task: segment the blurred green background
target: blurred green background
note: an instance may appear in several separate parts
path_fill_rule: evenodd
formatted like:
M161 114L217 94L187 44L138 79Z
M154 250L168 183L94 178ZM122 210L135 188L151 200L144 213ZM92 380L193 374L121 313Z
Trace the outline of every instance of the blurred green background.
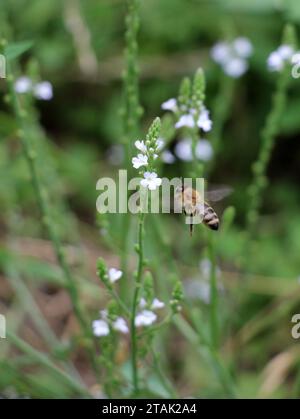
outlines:
M254 50L248 73L233 83L233 96L222 135L222 148L209 180L215 184L227 184L234 188L234 193L225 201L236 208L236 218L229 230L220 233L218 260L224 290L220 293L222 325L222 355L229 361L239 397L296 397L300 391L300 344L291 337L291 316L300 309L300 221L299 214L300 148L299 144L300 122L300 80L291 80L286 108L268 169L269 185L265 192L255 238L246 256L247 262L244 266L245 217L248 202L246 190L252 178L251 166L257 157L261 138L260 134L269 110L277 76L267 70L267 56L280 45L283 27L288 22L293 23L299 32L300 5L298 0L142 0L140 10L139 53L141 102L144 109L141 137L154 116L162 116L161 103L177 94L182 77L191 76L200 65L204 70L207 82L206 105L213 112L217 100L222 100L219 89L222 72L210 57L210 48L219 40L245 36L251 40ZM62 237L70 248L70 259L79 277L83 269L89 280L82 284L84 302L95 314L105 300L95 280L96 257L101 256L118 265L119 223L112 218L96 217L95 203L97 195L95 188L98 177L115 174L123 164L113 152L122 139L122 79L126 2L119 0L60 1L56 0L1 0L0 18L2 29L13 42L29 40L34 44L20 59L19 75L39 70L41 79L53 83L54 96L51 101L37 101L34 105L36 122L34 136L39 153L42 176L56 205L54 216ZM61 279L41 222L16 133L17 126L6 99L6 81L1 79L0 130L0 310L30 344L43 351L45 347L26 310L28 302L20 285L24 280L52 329L64 344L59 349L62 359L72 358L88 387L101 392L101 386L90 371L75 335L77 331L66 294L61 288ZM162 243L171 250L164 255L157 250L157 235L149 222L147 251L157 283L158 294L166 291L162 282L169 273L167 264L162 267L160 262L174 258L183 281L201 278L200 262L203 257L200 233L191 240L181 219L162 215L157 226ZM206 363L198 358L197 352L174 329L161 339L165 366L180 395L214 397L222 394ZM54 397L75 395L63 386L56 388L57 382L41 367L31 362L0 340L1 369L0 392L7 397L17 394L33 397ZM171 177L185 174L190 164L177 160L174 164L162 166L163 174ZM195 314L205 312L205 302L195 301ZM174 137L168 146L172 151L178 138ZM205 313L199 326L206 330ZM135 230L133 226L131 234L134 242ZM223 205L217 207L222 215Z

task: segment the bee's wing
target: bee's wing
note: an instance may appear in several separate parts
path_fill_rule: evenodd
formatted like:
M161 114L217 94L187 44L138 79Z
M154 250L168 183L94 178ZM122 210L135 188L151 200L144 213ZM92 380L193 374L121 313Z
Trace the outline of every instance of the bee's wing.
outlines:
M207 201L215 202L219 201L223 199L229 195L233 192L233 188L229 187L219 187L219 188L212 190L206 191L205 194L205 199L209 200Z

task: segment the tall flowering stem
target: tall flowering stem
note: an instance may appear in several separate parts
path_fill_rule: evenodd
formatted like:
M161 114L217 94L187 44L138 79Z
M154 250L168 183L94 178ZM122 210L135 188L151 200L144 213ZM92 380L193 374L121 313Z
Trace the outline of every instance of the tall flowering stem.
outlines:
M137 354L138 350L137 343L137 333L135 324L135 320L136 316L140 290L141 288L142 278L144 263L144 248L143 244L144 222L144 214L140 214L139 218L138 237L138 243L136 247L136 250L138 254L138 269L136 275L135 284L135 288L132 306L131 321L131 351L132 373L132 380L133 384L134 394L137 395L139 390L138 370L137 363Z
M258 213L262 198L262 194L268 183L266 176L266 171L270 160L276 137L278 135L280 128L280 121L285 107L288 87L291 76L291 70L289 65L285 65L278 79L276 89L272 101L272 106L261 135L261 144L257 161L253 165L253 179L249 189L249 195L250 199L249 208L247 215L247 221L248 231L252 232L258 218ZM283 39L283 43L292 47L295 47L296 39L294 28L289 25L285 29Z
M19 98L14 88L14 78L11 70L10 61L7 64L7 70L8 74L7 81L9 93L9 100L12 106L17 122L19 129L19 137L22 144L24 156L28 166L33 187L42 216L42 221L48 233L59 264L62 270L73 307L75 315L80 325L85 336L91 339L92 335L81 306L77 287L65 257L64 251L57 231L52 219L46 191L39 177L37 161L37 155L31 143L27 132L26 117L26 113L22 108Z
M131 140L137 135L140 118L142 114L142 109L139 100L138 76L139 72L138 65L138 45L137 38L139 27L139 0L127 0L126 30L125 37L126 42L125 57L125 68L123 77L124 83L124 94L122 111L123 121L123 142L125 147L126 165L131 174L130 164L132 149ZM121 247L122 251L121 258L121 265L125 277L127 277L128 236L130 227L130 218L128 214L124 214L122 220L123 223L122 228ZM126 284L124 280L122 287L121 292L124 297L126 290Z
M158 140L161 126L160 119L156 117L149 129L146 137L146 141L136 141L135 146L143 153L132 159L133 167L140 170L139 174L143 175L143 179L141 181L141 186L143 190L154 190L161 185L161 179L157 177L155 170L156 163L155 161L158 156L159 148L159 144ZM134 394L138 394L139 390L139 384L138 369L137 365L138 357L137 332L136 327L136 316L139 299L140 291L142 287L143 275L143 270L145 265L144 254L144 226L145 214L142 207L142 202L140 202L141 210L139 214L138 227L138 242L135 248L138 256L138 262L137 271L135 275L135 289L132 303L131 318L131 346L132 378ZM149 198L147 193L147 207Z

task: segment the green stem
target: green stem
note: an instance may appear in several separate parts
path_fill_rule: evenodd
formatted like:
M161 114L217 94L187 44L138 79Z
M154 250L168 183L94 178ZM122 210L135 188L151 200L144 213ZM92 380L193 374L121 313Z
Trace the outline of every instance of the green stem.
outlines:
M210 263L211 264L210 269L210 323L211 343L212 347L216 349L219 344L219 335L218 312L218 294L216 272L216 262L215 247L214 238L212 235L213 233L209 235L209 240L208 247Z
M288 66L286 67L279 76L276 89L272 99L272 103L271 110L266 120L265 126L262 131L261 136L261 143L258 158L253 167L253 179L249 189L249 193L250 199L248 207L247 220L247 229L252 234L258 218L258 212L262 199L262 194L267 185L266 171L270 160L276 137L280 130L280 122L286 103L287 90L291 76Z
M50 238L56 256L66 281L66 286L69 292L70 297L75 315L81 327L84 334L87 338L92 339L92 333L86 320L83 312L81 308L79 296L76 283L73 278L65 257L63 248L55 227L51 218L51 212L49 206L46 192L39 177L36 159L37 158L35 150L32 147L26 131L26 123L24 111L22 110L19 99L14 88L14 78L8 61L7 66L8 75L7 80L9 90L10 98L17 122L20 130L19 134L21 141L25 158L28 165L32 183L38 203L42 216L42 220ZM97 369L93 354L90 354L94 368Z
M127 0L127 6L128 12L126 18L126 31L125 35L126 43L125 56L124 89L123 110L122 108L123 118L123 131L124 135L123 142L125 146L126 160L126 166L128 169L129 178L131 178L132 170L131 162L132 152L132 139L137 135L140 117L142 112L139 99L138 76L139 72L138 63L138 45L137 38L139 27L139 0ZM128 265L129 242L128 237L130 230L130 217L128 213L122 215L121 244L122 253L121 254L121 268L123 272L123 280L120 286L120 291L122 298L126 300L127 293Z
M142 281L142 276L144 263L143 242L144 218L145 214L140 214L139 218L138 241L138 268L136 277L134 297L133 298L131 317L131 346L132 344L131 352L132 374L132 380L133 384L134 394L137 395L139 391L139 382L137 362L137 353L138 349L137 344L137 332L135 324L135 320L137 309L139 297L140 290Z

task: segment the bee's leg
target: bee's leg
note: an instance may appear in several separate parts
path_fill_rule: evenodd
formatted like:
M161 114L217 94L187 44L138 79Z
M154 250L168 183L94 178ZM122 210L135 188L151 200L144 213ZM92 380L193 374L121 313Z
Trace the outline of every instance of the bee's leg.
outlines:
M193 215L191 215L190 218L190 236L192 236L193 232L193 225L194 227L193 220Z

